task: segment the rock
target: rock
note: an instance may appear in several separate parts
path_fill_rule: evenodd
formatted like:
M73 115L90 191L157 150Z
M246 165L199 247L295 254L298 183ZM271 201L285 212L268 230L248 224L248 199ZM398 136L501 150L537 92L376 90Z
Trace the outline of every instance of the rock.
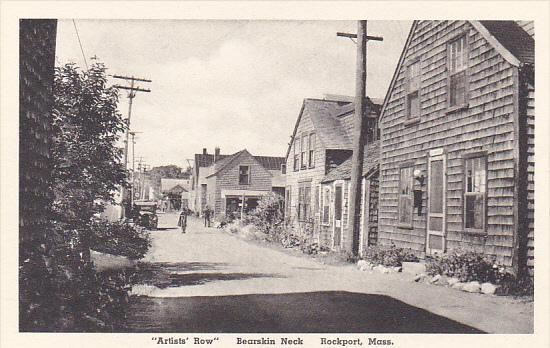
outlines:
M417 282L421 282L427 277L426 274L422 273L421 274L417 274L414 278L414 281Z
M495 293L497 289L499 287L491 283L486 282L486 283L481 284L481 292L485 294L495 294Z
M438 281L437 284L440 285L445 286L449 284L448 282L448 278L445 276L441 276Z
M433 277L432 278L430 281L432 283L439 283L437 282L441 279L441 275L438 274Z
M457 282L452 285L452 287L453 289L462 290L465 284L466 283Z
M452 287L453 286L457 283L459 283L459 279L453 277L448 279L448 285Z
M476 281L472 281L468 283L467 283L463 286L461 290L464 291L472 293L479 293L481 290L481 285Z
M363 270L362 268L367 266L367 261L363 260L359 260L357 263L357 268L361 270Z
M402 271L403 273L415 275L424 273L426 272L426 268L424 263L416 262L403 262L402 265Z
M381 265L379 265L375 267L374 266L373 270L377 271L377 272L385 274L390 272L389 269Z
M402 272L402 267L400 266L395 266L397 267L393 267L393 270L398 273L401 272Z

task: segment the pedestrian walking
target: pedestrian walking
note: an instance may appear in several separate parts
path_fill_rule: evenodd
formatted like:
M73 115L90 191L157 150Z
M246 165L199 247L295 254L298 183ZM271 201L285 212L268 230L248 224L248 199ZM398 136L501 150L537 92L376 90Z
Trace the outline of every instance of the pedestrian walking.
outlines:
M204 212L203 210L204 222L204 226L206 227L210 227L211 223L210 216L211 218L211 211L209 207L207 206L206 205Z
M181 227L182 234L186 232L187 220L188 212L186 208L182 208L181 213L180 211L178 222L178 226Z

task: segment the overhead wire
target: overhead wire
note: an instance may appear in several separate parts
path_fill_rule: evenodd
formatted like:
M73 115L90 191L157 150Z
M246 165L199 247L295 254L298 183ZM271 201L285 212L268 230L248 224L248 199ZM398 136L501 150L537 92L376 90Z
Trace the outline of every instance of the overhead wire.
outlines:
M80 48L84 61L87 70L89 69L88 66L85 54L83 48L81 40L79 34L78 29L76 25L76 23L74 19L72 19L73 24L75 29L76 34Z

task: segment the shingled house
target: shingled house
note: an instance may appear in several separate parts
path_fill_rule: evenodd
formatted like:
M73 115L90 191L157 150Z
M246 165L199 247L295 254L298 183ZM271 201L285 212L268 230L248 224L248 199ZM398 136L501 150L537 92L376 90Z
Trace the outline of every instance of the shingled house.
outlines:
M298 117L286 155L286 172L285 211L287 223L295 228L296 233L308 236L320 243L329 247L340 248L340 233L336 230L336 244L334 236L334 226L339 226L341 219L339 215L342 211L334 207L336 200L336 206L341 207L343 200L347 198L348 186L337 184L334 190L321 191L322 181L329 172L350 159L352 152L352 137L354 106L350 97L328 96L326 99L305 99ZM366 98L369 107L368 122L368 140L378 137L377 124L381 101Z
M380 164L379 241L383 244L393 244L415 250L419 255L441 253L455 249L471 250L494 256L499 262L517 271L526 265L533 266L534 154L534 33L532 23L507 21L414 21L383 105L380 120L381 144Z
M281 168L284 162L284 157L254 156L244 149L231 155L220 155L218 147L216 148L214 156L209 159L208 154L196 155L196 163L201 163L201 167L196 168L198 188L198 201L197 205L202 210L207 204L214 212L214 217L223 214L232 214L237 217L244 213L253 210L257 205L260 198L271 191L283 195L285 186Z

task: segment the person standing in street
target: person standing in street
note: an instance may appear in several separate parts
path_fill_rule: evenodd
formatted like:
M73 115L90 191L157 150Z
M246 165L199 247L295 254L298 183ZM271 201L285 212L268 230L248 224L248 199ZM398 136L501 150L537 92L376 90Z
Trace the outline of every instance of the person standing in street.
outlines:
M181 228L182 233L185 233L186 231L187 220L188 212L186 208L184 207L183 207L179 215L178 226L182 227Z
M204 221L204 226L206 227L210 227L211 223L210 219L211 211L208 205L206 207L205 205L205 210L203 211Z

